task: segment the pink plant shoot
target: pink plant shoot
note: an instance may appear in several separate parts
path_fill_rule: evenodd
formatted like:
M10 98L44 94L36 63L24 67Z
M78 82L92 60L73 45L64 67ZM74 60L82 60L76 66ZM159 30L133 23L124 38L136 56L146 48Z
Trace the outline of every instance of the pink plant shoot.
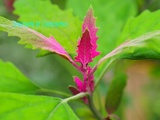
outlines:
M74 95L79 93L82 92L89 92L91 94L93 92L94 88L94 77L92 73L90 76L92 69L89 65L88 67L88 63L92 62L92 59L100 54L101 53L96 51L97 46L96 42L98 38L96 35L96 33L98 29L95 25L95 19L93 15L93 11L91 7L90 7L85 18L84 17L84 22L82 26L82 35L79 41L78 42L77 56L75 58L75 62L79 62L80 64L80 71L82 72L83 76L83 83L78 77L74 77L74 80L76 84L77 88L70 86L69 88ZM83 99L86 104L88 101L86 97L83 98Z
M7 25L3 25L3 27L5 27L4 31L6 31L11 35L16 36L20 36L18 37L22 38L19 43L24 44L31 45L33 49L39 48L43 50L45 50L56 53L57 54L69 61L78 71L82 73L83 77L81 80L78 76L74 76L74 81L76 85L76 87L70 86L69 88L74 95L79 94L77 93L87 92L90 94L92 94L94 89L94 76L93 74L96 69L89 66L89 63L93 61L93 57L94 58L100 54L101 53L96 50L97 46L96 42L98 38L96 35L98 29L95 25L95 22L96 20L93 14L93 10L91 6L88 11L86 17L85 15L84 21L82 27L82 34L78 41L77 50L76 49L77 55L76 54L75 59L74 61L60 43L58 43L54 37L47 37L40 33L32 29L22 25L20 26L15 27ZM84 101L86 103L88 102L87 97L82 98ZM14 23L18 24L15 22L9 22L12 26ZM13 31L19 31L17 32L11 32ZM4 20L6 20L7 21L8 20L4 18ZM26 38L26 35L28 39L24 39ZM25 34L25 38L24 36Z

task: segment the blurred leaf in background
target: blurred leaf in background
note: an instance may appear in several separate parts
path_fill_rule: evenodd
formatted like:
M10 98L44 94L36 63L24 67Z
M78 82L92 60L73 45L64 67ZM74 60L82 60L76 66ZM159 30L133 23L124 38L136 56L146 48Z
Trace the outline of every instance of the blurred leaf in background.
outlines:
M112 81L109 87L109 89L106 97L105 106L106 110L108 113L109 114L113 114L117 109L118 108L121 101L124 89L126 85L127 79L126 75L123 73L119 74L119 75L117 74L116 76Z
M159 9L160 8L160 4L159 0L136 0L139 10L139 14L140 13L145 10L147 9L151 11L154 11Z

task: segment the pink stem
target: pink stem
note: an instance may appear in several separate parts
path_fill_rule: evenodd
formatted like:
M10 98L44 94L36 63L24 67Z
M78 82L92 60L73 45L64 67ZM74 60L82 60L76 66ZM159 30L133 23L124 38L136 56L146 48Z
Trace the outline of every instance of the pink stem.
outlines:
M78 65L73 61L71 61L71 63L79 72L83 73Z

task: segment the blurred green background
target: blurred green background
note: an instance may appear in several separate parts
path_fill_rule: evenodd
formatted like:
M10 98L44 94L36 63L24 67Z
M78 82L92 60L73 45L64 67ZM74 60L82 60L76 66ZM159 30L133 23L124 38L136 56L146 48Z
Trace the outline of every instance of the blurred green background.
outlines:
M105 115L104 108L103 110L105 96L107 92L107 90L112 78L114 77L115 70L125 71L128 76L128 81L122 101L120 106L116 114L119 115L122 120L160 120L160 98L159 94L160 90L160 62L148 60L144 61L136 61L124 60L116 62L106 74L103 79L98 89L101 92L96 92L94 101L98 109ZM24 74L34 82L40 86L46 88L52 89L65 92L71 94L68 89L68 85L74 85L72 76L80 75L70 64L62 58L58 56L53 54L43 57L36 57L38 50L25 49L23 45L16 44L20 38L14 37L8 37L6 33L0 31L0 59L6 61L10 61L16 65ZM97 26L100 26L98 34L99 38L98 44L105 44L106 46L104 46L97 49L102 52L101 57L96 58L94 65L98 59L103 56L110 51L116 46L115 42L119 36L118 36L128 18L133 17L138 15L142 12L147 9L154 11L160 9L160 0L121 0L123 1L115 0L102 0L92 1L90 0L81 2L76 0L51 0L52 4L56 4L63 10L68 9L72 9L74 15L79 17L83 22L83 18L90 4L92 4L95 12L95 16L98 16L97 22ZM18 17L11 12L13 8L12 8L10 4L12 0L0 0L0 15L13 20L17 20ZM82 120L94 120L93 116L85 105L76 102L72 105L76 112ZM96 72L96 78L100 72ZM105 50L107 46L109 49Z

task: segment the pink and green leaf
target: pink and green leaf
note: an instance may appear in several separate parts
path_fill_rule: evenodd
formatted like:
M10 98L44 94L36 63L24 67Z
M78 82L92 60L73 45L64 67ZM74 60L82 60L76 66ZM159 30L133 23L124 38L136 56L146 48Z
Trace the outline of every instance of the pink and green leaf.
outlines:
M45 50L56 53L57 54L67 59L68 61L72 62L72 60L71 58L62 46L52 37L47 38L47 37L38 32L14 21L11 21L3 17L0 17L0 30L2 31L9 32L7 33L11 36L16 36L20 38L21 40L18 42L21 44L25 44L30 48L35 49L39 48L40 49Z

